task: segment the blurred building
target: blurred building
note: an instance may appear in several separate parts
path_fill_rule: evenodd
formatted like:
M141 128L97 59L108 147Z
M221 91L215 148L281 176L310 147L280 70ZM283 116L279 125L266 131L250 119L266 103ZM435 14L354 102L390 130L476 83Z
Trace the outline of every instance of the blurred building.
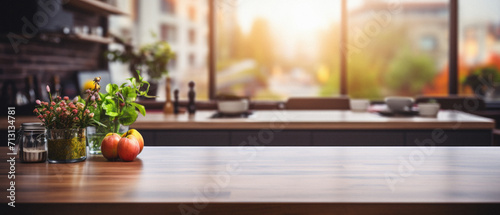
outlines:
M359 26L364 27L371 20L375 21L380 24L382 31L391 28L404 27L406 35L400 35L409 39L409 43L412 50L419 51L431 56L436 60L436 68L441 68L445 66L448 60L449 22L449 2L409 2L399 1L399 3L382 1L366 1L363 5L351 11L349 15L349 22L350 26ZM390 18L387 18L387 23L382 23L376 18L376 14L390 14ZM385 26L382 24L388 24Z
M500 15L498 15L497 9L500 5L500 2L493 0L487 0L473 1L459 0L460 7L459 16L459 30L458 34L459 40L459 69L458 73L459 81L459 94L473 94L472 88L464 85L465 80L476 68L492 66L500 70ZM447 92L449 75L447 65L435 79L431 85L426 89L426 93L433 94L441 94ZM477 11L481 11L479 14Z
M130 40L133 45L137 47L160 40L166 41L170 44L172 49L176 54L176 58L171 61L168 67L170 76L173 82L172 89L179 88L181 92L181 97L186 97L188 89L187 83L192 80L196 82L196 86L198 98L207 98L208 64L208 33L209 29L208 20L208 0L149 0L145 1L135 0L115 0L109 2L130 14L128 17L110 17L110 32L123 38ZM127 68L123 65L112 64L109 69L115 74ZM164 80L160 80L159 100L165 100L164 84ZM111 48L116 48L116 46L111 46Z

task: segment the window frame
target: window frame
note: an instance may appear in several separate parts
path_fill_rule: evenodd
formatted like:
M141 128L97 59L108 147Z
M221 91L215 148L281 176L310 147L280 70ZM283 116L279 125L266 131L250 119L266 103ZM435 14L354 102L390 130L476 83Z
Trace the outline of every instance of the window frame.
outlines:
M459 5L458 0L448 0L449 4L449 53L448 62L449 66L448 89L448 95L458 95L458 31ZM208 53L208 77L209 94L208 97L211 101L216 99L216 52L215 47L216 49L216 8L217 0L208 0L208 23L209 28L208 37L209 48ZM347 0L341 0L341 14L340 51L340 96L348 96L347 63L347 56L345 52L347 45L347 39L348 33L347 29L348 25L347 4ZM258 100L252 102L262 102Z

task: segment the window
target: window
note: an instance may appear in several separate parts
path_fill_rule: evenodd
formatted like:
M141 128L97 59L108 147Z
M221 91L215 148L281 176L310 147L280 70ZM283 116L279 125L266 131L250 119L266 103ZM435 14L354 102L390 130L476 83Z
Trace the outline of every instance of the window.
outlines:
M485 101L500 101L497 84L500 80L500 13L497 12L500 7L500 1L494 0L479 0L473 1L459 0L460 7L459 16L459 30L458 34L459 42L459 68L458 79L459 93L463 95L469 95L476 93L485 96Z
M160 36L161 40L168 41L166 42L172 43L176 42L176 27L172 25L168 24L162 24L160 28Z
M133 21L137 22L139 19L139 14L140 16L139 11L140 11L139 0L133 0L132 3L132 7L133 9L131 15Z
M194 29L190 29L189 32L189 43L192 45L196 43L196 31Z
M216 64L216 93L229 93L241 96L249 96L257 100L283 100L291 96L331 96L339 94L339 44L340 0L241 0L237 1L216 1Z
M170 14L175 14L175 10L176 2L175 0L160 0L161 10L163 13Z
M194 54L189 54L189 58L188 56L189 61L189 65L191 66L195 66L196 64L196 58Z
M167 68L168 66L168 70L175 70L177 65L177 60L178 59L175 58L171 59L168 63Z
M209 30L209 22L205 19L199 19L202 17L209 17L209 0L187 0L183 1L173 0L144 1L140 0L136 0L133 4L129 5L120 4L120 9L126 11L132 14L139 9L148 13L142 14L140 19L135 20L131 17L122 16L114 22L110 21L110 29L113 32L121 32L120 29L124 28L133 33L127 35L119 34L116 36L123 36L125 41L130 41L136 50L146 45L150 45L158 40L168 41L171 49L175 52L175 58L170 61L167 66L168 70L168 74L172 81L171 90L179 89L180 93L180 99L187 99L187 92L189 91L188 82L193 80L196 84L196 99L199 101L208 99L209 88L208 61L204 60L208 58L209 50L209 43L201 40L207 37ZM164 81L160 79L158 89L158 101L163 101L166 99ZM193 20L188 20L188 13L190 7L197 8L191 12L197 13L191 15L197 18ZM125 67L110 68L115 71L127 69Z
M447 76L449 21L448 15L449 9L448 2L443 0L423 1L414 0L408 1L381 1L365 0L363 1L348 1L348 23L347 60L348 92L350 97L359 98L367 98L379 100L387 96L416 96L424 94L447 94ZM444 81L440 80L445 76Z
M160 28L160 36L161 40L168 41L166 42L172 43L176 42L177 38L176 33L177 35L177 30L175 26L168 24L162 24Z
M290 1L278 0L241 0L239 1L217 1L216 32L216 69L215 73L217 93L230 93L243 96L250 96L257 100L283 100L292 96L335 96L340 94L342 60L346 65L344 70L347 75L347 93L350 97L380 100L387 96L397 96L440 95L448 93L449 34L449 0L435 0L419 1L365 0L347 1L345 47L341 46L342 19L341 14L341 1L303 0ZM346 55L345 62L340 54Z
M456 1L444 0L407 0L403 1L387 0L205 0L182 2L171 0L161 0L161 10L155 9L155 5L137 1L143 11L174 14L168 17L153 15L144 20L138 20L139 29L150 29L151 23L159 23L157 31L162 38L170 42L178 57L170 74L176 84L186 83L195 77L197 84L197 95L207 96L210 88L210 99L220 93L229 93L244 96L250 96L255 100L283 100L293 96L334 96L346 94L354 98L367 98L379 100L386 96L402 95L406 96L429 95L442 95L455 92L458 86L460 94L471 94L474 88L465 84L469 76L483 67L500 68L497 57L500 52L499 14L494 11L500 7L496 0L480 0L476 1L458 0L460 6L458 34L448 34L457 24L456 20L449 18L455 14ZM457 47L448 45L459 37L459 61L455 56ZM210 59L210 73L205 59ZM146 38L139 38L135 41L150 41ZM448 82L458 76L458 82ZM459 63L459 72L454 70ZM137 37L148 37L138 33ZM214 46L209 51L209 43ZM157 21L149 18L158 17Z
M196 8L192 5L190 6L189 7L188 11L189 19L192 21L196 21L196 14L197 16Z

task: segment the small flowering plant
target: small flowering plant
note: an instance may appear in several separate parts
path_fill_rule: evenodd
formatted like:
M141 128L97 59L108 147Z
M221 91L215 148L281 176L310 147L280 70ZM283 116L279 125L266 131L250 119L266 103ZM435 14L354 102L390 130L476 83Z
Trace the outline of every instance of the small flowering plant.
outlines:
M114 84L108 84L105 89L107 93L99 93L100 99L96 102L98 103L96 111L94 113L96 114L95 118L108 126L97 126L101 132L109 132L118 133L121 125L128 126L134 123L138 117L139 113L144 116L147 114L144 106L137 103L136 102L138 96L142 96L148 98L153 98L148 93L150 84L140 75L140 71L136 71L138 78L132 77L127 79L127 82L120 85ZM145 90L142 90L143 86L147 86Z
M50 101L48 102L37 100L36 102L37 106L33 111L42 122L47 129L62 129L83 128L94 125L103 125L94 118L94 110L98 107L96 100L101 100L99 93L100 86L99 88L100 77L98 77L93 80L95 86L92 90L90 89L85 93L89 94L85 100L80 97L75 97L72 101L66 96L62 98L59 96L52 98L49 86L45 87L49 95Z

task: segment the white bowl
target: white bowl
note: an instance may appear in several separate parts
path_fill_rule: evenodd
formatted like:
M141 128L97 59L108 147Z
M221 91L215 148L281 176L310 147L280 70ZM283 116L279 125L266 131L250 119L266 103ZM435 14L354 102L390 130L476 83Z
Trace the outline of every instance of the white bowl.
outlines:
M367 99L350 99L350 107L352 111L359 112L366 112L368 109L370 105L370 101Z
M418 106L419 114L420 116L429 117L433 117L437 116L438 113L440 108L440 104L436 103L419 103Z
M217 101L218 109L219 112L222 113L229 114L233 114L244 113L248 111L249 105L249 101L246 99L241 99L239 100L221 100Z
M410 97L386 97L385 100L385 102L390 110L393 112L400 112L409 111L414 102L414 99Z

